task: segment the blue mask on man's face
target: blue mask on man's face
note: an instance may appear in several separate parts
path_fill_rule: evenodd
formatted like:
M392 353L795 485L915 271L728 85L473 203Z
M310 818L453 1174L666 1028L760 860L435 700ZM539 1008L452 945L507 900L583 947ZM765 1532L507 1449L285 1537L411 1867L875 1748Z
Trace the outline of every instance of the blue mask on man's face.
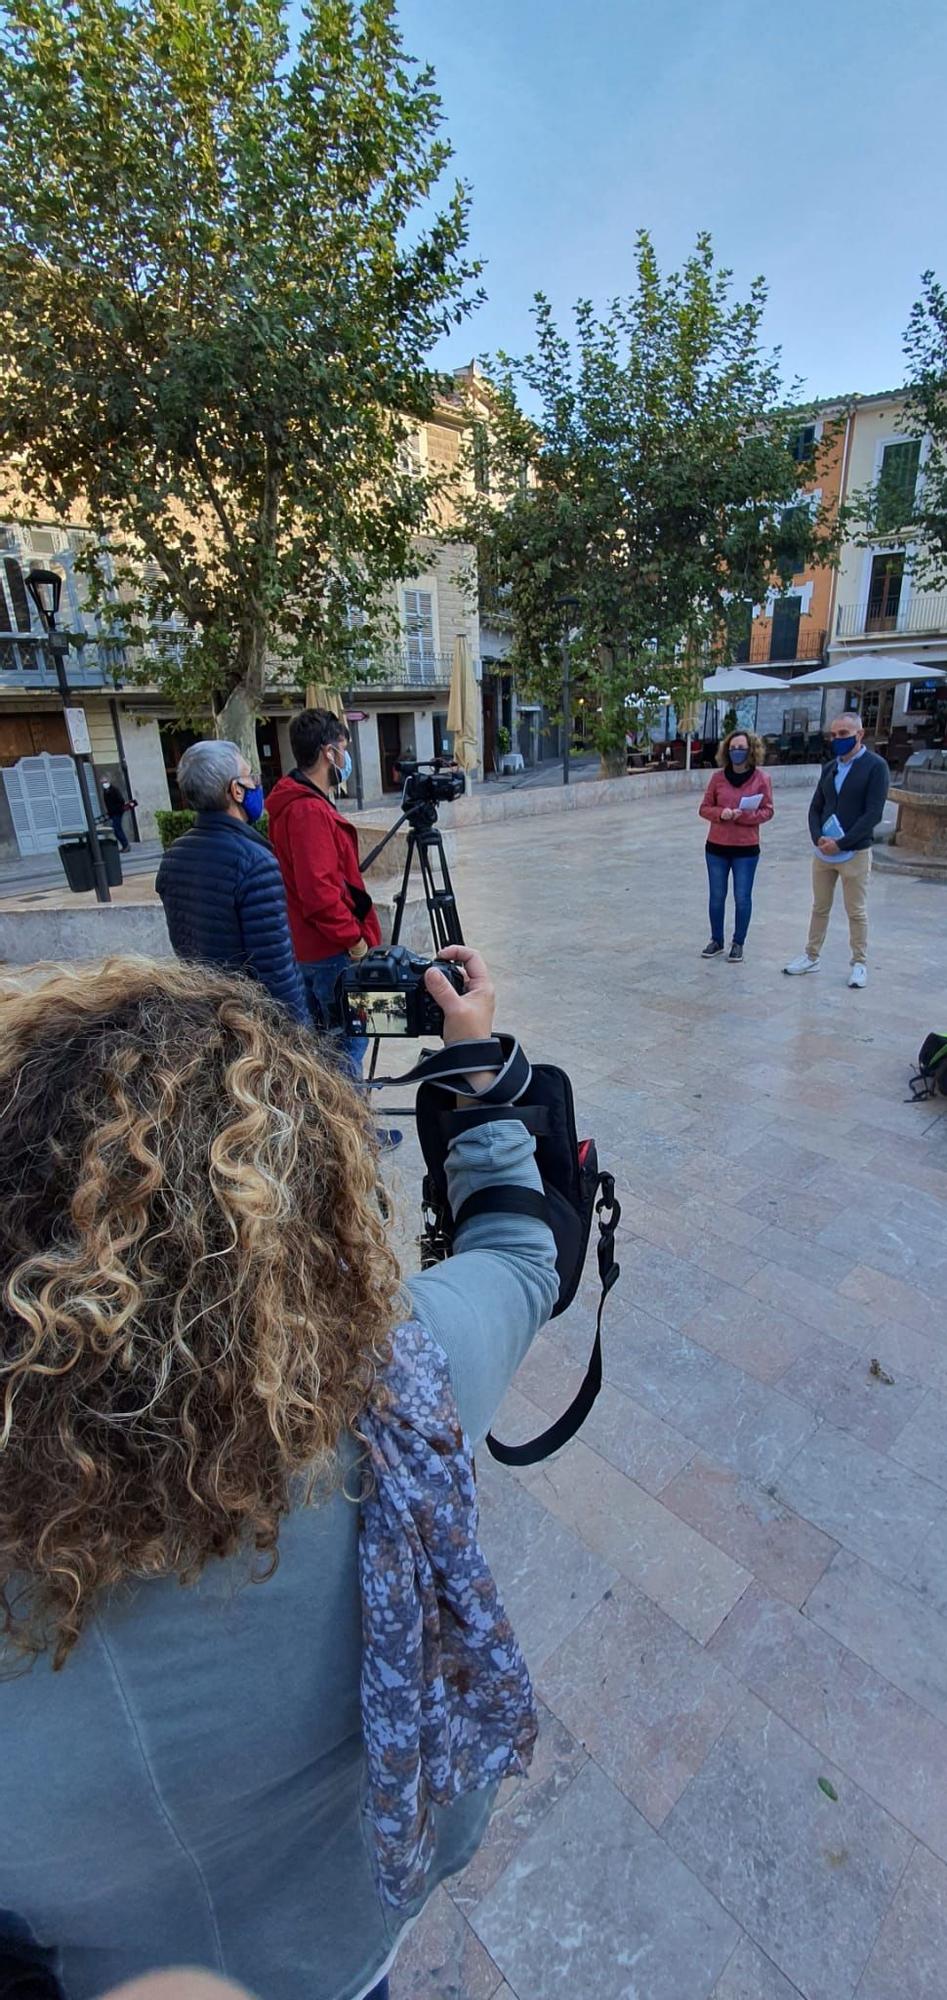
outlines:
M264 810L264 793L261 783L245 789L241 803L248 820L252 824L260 819Z
M853 735L847 736L835 736L832 740L835 755L843 758L856 749L858 741L857 737Z
M333 757L333 762L339 784L346 784L351 775L352 769L352 761L350 753L346 748L340 762L336 753Z

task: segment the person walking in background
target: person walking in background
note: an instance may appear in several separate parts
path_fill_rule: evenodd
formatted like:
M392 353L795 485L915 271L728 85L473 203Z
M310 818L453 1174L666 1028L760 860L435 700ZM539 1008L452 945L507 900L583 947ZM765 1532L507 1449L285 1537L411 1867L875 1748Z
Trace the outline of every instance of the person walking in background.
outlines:
M344 722L330 711L316 708L298 711L288 731L297 768L274 784L267 801L271 837L285 885L291 937L307 993L325 1018L333 1001L341 971L381 942L380 925L360 870L357 829L337 808L330 794L350 775L349 733ZM352 1075L359 1077L367 1044L365 1037L338 1036L339 1046Z
M752 890L760 853L759 827L774 816L771 780L763 767L764 747L758 735L738 727L724 736L717 753L717 767L711 777L698 810L710 824L705 850L709 889L710 940L701 954L705 959L721 955L725 950L724 934L727 893L731 874L733 879L734 923L729 962L741 962L752 911Z
M178 957L245 973L259 982L299 1021L311 1026L312 1013L293 953L281 870L269 842L256 827L264 806L262 786L236 744L225 740L203 740L189 747L177 767L177 782L184 803L196 812L196 825L174 841L162 859L155 885L163 904L172 948Z
M871 869L871 846L887 800L891 774L883 758L866 747L861 715L851 711L835 718L828 731L833 756L823 770L809 806L809 829L815 850L812 863L813 901L806 950L783 967L790 977L818 971L837 883L840 879L849 925L851 960L849 987L862 988L867 983L867 898Z
M129 848L130 844L124 830L124 815L133 808L135 801L125 799L121 790L109 780L103 787L103 802L106 814L110 821L120 848L126 852Z

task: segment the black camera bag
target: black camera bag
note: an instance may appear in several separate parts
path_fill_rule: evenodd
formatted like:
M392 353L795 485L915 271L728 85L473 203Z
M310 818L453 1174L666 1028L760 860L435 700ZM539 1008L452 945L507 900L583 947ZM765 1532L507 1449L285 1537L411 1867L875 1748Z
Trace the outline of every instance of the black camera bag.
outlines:
M922 1100L939 1094L947 1096L947 1035L932 1033L927 1035L918 1054L916 1070L909 1080L912 1100Z
M601 1324L605 1299L619 1277L614 1240L621 1213L612 1175L600 1168L594 1140L578 1140L571 1081L564 1071L551 1065L530 1066L516 1042L500 1035L489 1043L455 1045L422 1058L412 1075L420 1078L416 1104L417 1130L424 1158L422 1260L425 1268L451 1254L456 1230L471 1216L485 1213L534 1214L547 1222L555 1238L560 1289L553 1317L567 1310L578 1292L594 1222L597 1226L597 1263L601 1288L593 1347L585 1379L568 1409L539 1436L520 1446L504 1445L491 1434L486 1440L493 1457L511 1466L533 1464L559 1450L574 1436L592 1408L602 1384ZM452 1136L481 1122L510 1118L521 1121L534 1136L543 1192L505 1185L482 1188L469 1197L455 1217L450 1210L445 1161ZM455 1097L468 1070L496 1068L494 1085L461 1109Z

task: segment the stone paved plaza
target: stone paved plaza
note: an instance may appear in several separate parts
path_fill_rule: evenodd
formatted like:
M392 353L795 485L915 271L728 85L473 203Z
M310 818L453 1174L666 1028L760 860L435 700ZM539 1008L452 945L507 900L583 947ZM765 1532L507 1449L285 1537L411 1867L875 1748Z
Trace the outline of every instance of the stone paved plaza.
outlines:
M543 1725L532 1775L506 1792L484 1847L466 1874L438 1893L395 1966L393 2000L932 2000L947 1992L947 1239L947 1116L905 1102L908 1065L928 1028L947 1027L947 888L875 874L869 987L851 992L841 898L819 974L790 982L779 968L804 942L809 895L804 791L779 792L757 879L756 912L743 967L698 959L707 933L701 823L689 795L459 834L455 879L467 936L486 951L498 979L501 1024L517 1028L530 1051L571 1069L582 1115L616 1173L624 1206L620 1281L605 1324L605 1389L582 1437L555 1460L520 1477L481 1458L483 1540L534 1674ZM538 1339L504 1408L500 1433L513 1438L542 1427L574 1390L592 1335L590 1296ZM413 1203L417 1158L410 1138L397 1159L399 1200Z

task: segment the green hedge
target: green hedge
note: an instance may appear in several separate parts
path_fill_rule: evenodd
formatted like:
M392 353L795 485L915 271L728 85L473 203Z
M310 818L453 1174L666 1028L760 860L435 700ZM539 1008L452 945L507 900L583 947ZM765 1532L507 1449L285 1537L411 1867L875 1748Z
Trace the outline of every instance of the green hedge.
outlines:
M159 838L162 846L165 850L182 834L195 824L196 814L190 810L156 810L155 817Z
M177 839L194 825L197 817L195 812L189 809L169 810L156 810L155 817L159 838L163 849L167 849ZM268 815L264 813L256 824L257 830L268 836Z

